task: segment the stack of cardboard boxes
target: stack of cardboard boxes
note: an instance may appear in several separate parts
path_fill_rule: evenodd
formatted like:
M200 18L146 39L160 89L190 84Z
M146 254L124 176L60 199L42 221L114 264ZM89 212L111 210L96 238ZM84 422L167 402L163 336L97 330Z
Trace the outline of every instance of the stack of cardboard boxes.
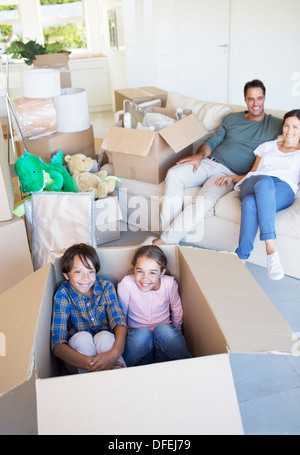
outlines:
M24 220L13 215L13 210L15 195L9 163L7 147L3 137L2 129L0 127L0 249L1 253L0 272L0 294L24 278L33 271L33 268Z

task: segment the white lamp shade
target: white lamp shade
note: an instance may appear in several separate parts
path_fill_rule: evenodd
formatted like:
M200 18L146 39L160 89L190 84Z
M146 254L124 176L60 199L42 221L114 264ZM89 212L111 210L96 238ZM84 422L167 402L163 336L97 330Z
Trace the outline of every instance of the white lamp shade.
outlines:
M53 69L32 69L30 70L22 71L21 75L22 81L23 92L23 96L27 98L49 98L54 97L60 94L61 90L60 75L60 71Z
M87 95L85 90L81 88L63 88L59 96L54 97L53 101L57 117L57 132L67 133L80 131L84 131L90 127L88 104Z

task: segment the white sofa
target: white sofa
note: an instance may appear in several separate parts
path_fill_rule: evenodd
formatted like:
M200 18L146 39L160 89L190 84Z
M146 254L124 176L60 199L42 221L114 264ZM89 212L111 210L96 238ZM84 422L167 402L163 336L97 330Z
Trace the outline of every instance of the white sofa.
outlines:
M181 241L194 246L222 251L235 252L238 242L240 219L240 201L239 192L232 191L220 199L213 210L208 214L200 228L189 234ZM140 229L150 231L159 231L159 215L161 199L164 193L164 181L160 184L153 184L124 178L118 188L120 205L124 219L128 221L128 228L133 230ZM299 190L294 204L287 209L277 213L276 222L277 244L283 266L286 274L300 279L300 192ZM212 133L219 125L223 117L229 113L245 110L245 106L229 105L209 102L198 100L175 93L168 93L168 102L167 107L174 108L188 108L198 115L207 130ZM257 237L255 242L254 249L248 261L266 267L266 257L264 243ZM286 111L266 110L266 112L282 118ZM186 189L185 196L192 196L197 193L198 188Z

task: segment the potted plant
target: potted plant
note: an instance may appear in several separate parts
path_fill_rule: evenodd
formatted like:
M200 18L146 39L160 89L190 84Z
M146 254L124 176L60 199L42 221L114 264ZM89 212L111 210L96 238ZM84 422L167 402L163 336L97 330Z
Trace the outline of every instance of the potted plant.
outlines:
M29 66L33 64L35 59L37 55L54 54L64 53L68 55L71 51L66 51L61 43L57 42L53 43L47 43L44 45L39 44L34 40L30 40L25 43L21 40L17 40L12 42L10 46L6 50L6 54L10 54L13 59L24 59L24 62Z
M20 40L15 40L6 50L6 54L10 55L14 59L23 59L26 64L30 66L33 64L34 68L53 68L61 71L61 88L71 87L71 78L68 63L70 51L65 50L63 44L58 42L50 43L45 43L45 45L41 45L34 40L30 40L25 43Z

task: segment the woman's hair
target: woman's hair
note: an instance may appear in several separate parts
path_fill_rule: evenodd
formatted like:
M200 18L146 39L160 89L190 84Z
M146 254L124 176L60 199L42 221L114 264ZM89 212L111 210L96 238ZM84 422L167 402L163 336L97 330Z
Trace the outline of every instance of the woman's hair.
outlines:
M61 265L62 273L68 273L72 268L74 263L74 259L76 255L78 255L82 263L86 268L91 269L91 267L88 261L89 259L93 265L95 269L96 273L98 273L100 269L100 261L97 253L95 249L91 246L87 244L81 243L79 244L75 244L68 248L63 255L61 261Z
M136 251L134 255L131 263L133 267L134 268L138 259L141 257L147 257L153 259L160 267L160 269L161 273L164 269L166 270L165 274L170 274L167 267L167 259L165 255L161 249L157 246L155 245L146 245L141 247Z
M287 118L293 117L297 117L300 122L300 109L296 109L292 110L286 113L283 118L284 122Z

